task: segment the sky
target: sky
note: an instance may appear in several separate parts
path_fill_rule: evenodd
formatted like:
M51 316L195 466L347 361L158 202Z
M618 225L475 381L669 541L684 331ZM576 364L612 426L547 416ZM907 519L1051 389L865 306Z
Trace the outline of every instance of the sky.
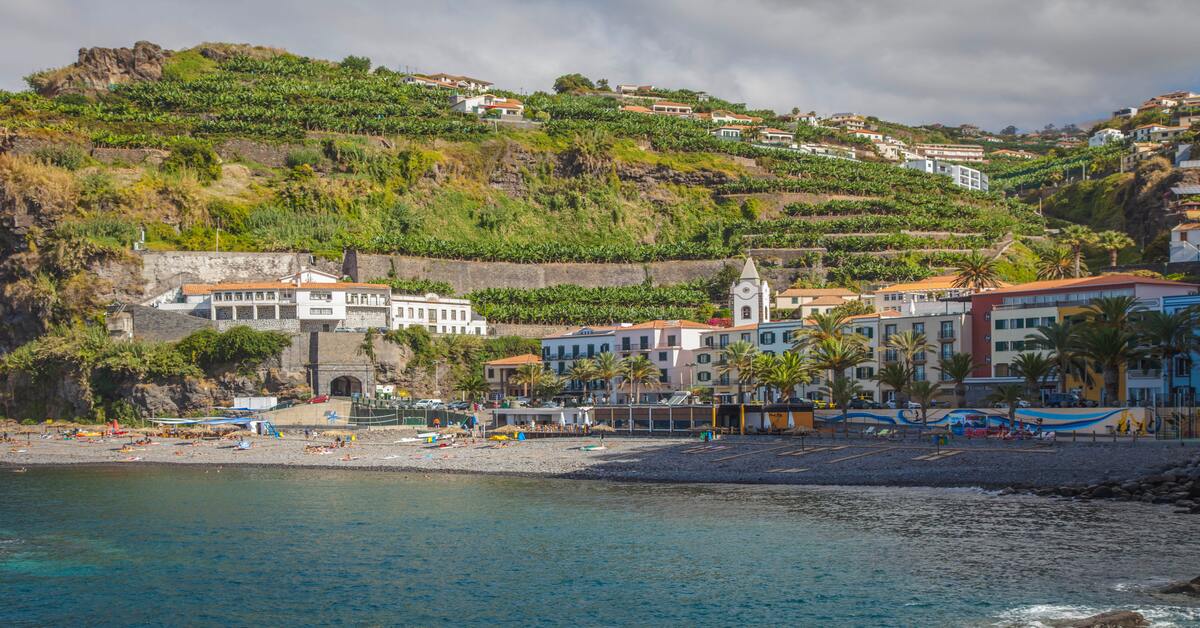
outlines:
M816 110L820 114L851 111L904 123L976 124L995 131L1012 123L1022 129L1091 121L1160 93L1182 89L1200 91L1200 68L1195 52L1200 0L1081 1L773 0L500 0L447 2L396 0L278 1L0 0L0 89L24 89L23 75L73 62L80 47L121 47L143 39L177 50L210 40L282 47L296 54L335 60L354 53L393 69L463 74L488 80L513 91L550 90L555 76L575 72L611 81L700 90L756 108Z

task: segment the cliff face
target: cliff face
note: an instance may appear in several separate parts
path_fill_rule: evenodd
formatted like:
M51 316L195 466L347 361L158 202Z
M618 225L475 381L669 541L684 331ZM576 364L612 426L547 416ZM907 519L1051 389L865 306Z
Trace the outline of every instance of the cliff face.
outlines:
M42 96L54 96L66 93L77 93L92 94L107 90L110 85L142 81L156 81L162 78L163 63L170 53L157 45L146 41L139 41L131 48L105 48L97 47L80 49L77 62L70 66L35 77L33 86Z

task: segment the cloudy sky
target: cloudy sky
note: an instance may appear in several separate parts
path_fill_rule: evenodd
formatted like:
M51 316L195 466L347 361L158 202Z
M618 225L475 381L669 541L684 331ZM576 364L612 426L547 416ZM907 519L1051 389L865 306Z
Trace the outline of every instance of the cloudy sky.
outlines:
M1195 50L1200 4L1197 0L1123 2L1096 0L999 1L707 0L498 0L445 2L396 0L272 1L0 0L0 89L23 89L22 77L35 69L70 64L81 46L125 47L142 38L175 50L205 41L246 42L285 48L298 54L333 59L357 53L394 69L459 73L492 80L502 87L526 91L548 89L557 75L578 71L595 79L707 90L728 99L779 110L855 111L907 123L975 123L994 130L1011 123L1023 128L1092 120L1166 90L1200 89L1200 69Z

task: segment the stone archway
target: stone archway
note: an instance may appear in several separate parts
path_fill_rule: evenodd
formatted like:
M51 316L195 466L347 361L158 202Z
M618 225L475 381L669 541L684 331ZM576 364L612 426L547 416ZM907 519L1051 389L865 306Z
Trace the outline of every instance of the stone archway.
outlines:
M329 394L334 397L349 397L355 394L361 395L363 391L362 381L357 377L349 375L343 375L333 379L330 383L329 390Z

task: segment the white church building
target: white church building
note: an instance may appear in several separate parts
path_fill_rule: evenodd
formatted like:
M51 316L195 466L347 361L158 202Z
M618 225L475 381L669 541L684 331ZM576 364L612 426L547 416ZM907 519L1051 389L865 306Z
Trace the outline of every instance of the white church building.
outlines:
M744 325L757 324L770 322L770 310L772 302L769 284L761 278L752 258L747 257L741 273L738 279L731 287L730 292L733 326L738 327Z

